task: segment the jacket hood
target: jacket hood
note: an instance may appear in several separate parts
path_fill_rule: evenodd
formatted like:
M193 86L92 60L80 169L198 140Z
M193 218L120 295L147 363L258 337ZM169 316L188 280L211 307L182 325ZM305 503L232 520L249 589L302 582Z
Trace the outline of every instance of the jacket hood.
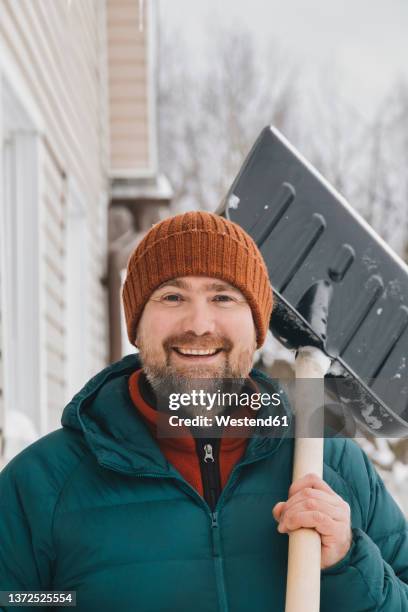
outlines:
M64 409L61 420L62 427L80 431L100 465L119 471L131 474L149 474L166 475L173 469L163 455L133 403L128 390L128 379L133 372L142 367L139 356L135 354L131 354L105 368L90 380L73 398ZM276 450L283 439L267 437L259 429L249 441L245 457L251 459ZM257 383L260 391L274 393L279 391L274 381L254 367L249 374ZM288 433L291 428L292 413L286 395L280 392L281 404L278 409L274 408L274 414L288 415L289 424ZM266 416L261 408L256 416Z

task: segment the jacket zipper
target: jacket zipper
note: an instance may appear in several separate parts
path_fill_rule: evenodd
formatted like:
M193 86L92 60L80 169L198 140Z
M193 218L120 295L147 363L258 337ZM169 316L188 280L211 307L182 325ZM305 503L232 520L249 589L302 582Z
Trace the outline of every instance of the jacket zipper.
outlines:
M211 511L210 507L203 497L199 495L196 489L189 484L186 480L176 473L174 474L166 474L155 472L144 472L136 473L130 470L119 469L108 461L103 461L103 460L98 463L102 466L122 474L124 473L134 477L142 477L163 478L172 479L178 481L190 496L198 500L200 504L204 506L212 522L214 514L218 515L218 511ZM224 501L226 492L228 493L231 486L236 479L237 472L244 466L254 463L263 459L274 453L276 449L273 449L257 457L239 462L233 468L227 483L220 495L216 505L220 508L222 501Z
M198 455L203 487L203 496L213 513L221 493L221 482L219 456L221 439L205 438L195 438L197 455Z
M218 512L214 511L212 514L211 531L214 562L215 575L219 601L220 612L228 612L229 609L225 584L225 579L221 543L221 539L218 521Z
M217 505L220 508L222 502L225 498L225 494L226 490L231 488L232 483L235 482L237 473L242 466L250 464L267 457L275 451L273 450L255 458L241 462L234 466L227 484L219 495L213 509L209 504L206 499L203 499L195 489L184 479L176 474L163 474L151 472L133 474L133 476L138 477L166 478L175 480L179 482L189 495L199 501L199 503L205 507L210 519L212 546L215 570L216 585L218 593L220 612L229 612L228 604L226 592L220 532L218 519L219 513L216 509ZM207 444L211 444L211 448L204 449L204 442L202 446L205 455L200 455L203 461L199 464L217 463L211 460L211 456L214 460L214 447L212 443L207 440ZM100 463L108 468L121 473L128 472L116 468L107 462ZM203 460L207 457L207 461Z

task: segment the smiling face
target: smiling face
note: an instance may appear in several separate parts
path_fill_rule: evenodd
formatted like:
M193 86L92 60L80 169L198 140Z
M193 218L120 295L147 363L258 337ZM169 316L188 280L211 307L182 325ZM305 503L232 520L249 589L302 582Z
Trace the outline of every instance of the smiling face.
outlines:
M250 307L244 295L236 288L221 279L196 276L185 276L162 283L151 295L145 306L137 328L136 341L147 378L156 390L165 384L171 384L180 387L183 380L190 378L246 378L251 370L253 357L256 346L256 332Z

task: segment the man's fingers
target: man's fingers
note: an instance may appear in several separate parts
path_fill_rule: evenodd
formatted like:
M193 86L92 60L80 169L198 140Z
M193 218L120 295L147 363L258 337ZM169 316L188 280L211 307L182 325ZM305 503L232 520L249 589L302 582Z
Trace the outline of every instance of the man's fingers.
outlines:
M294 513L286 517L283 524L279 524L278 529L279 533L285 533L294 531L300 528L315 528L321 535L328 536L334 535L336 531L336 522L328 516L320 511L315 510L313 511L306 511Z
M350 523L350 505L332 490L330 486L315 474L310 473L294 482L289 490L289 497L287 501L278 503L273 510L273 515L279 523L278 529L281 533L290 532L300 528L314 528L323 536L333 536L340 533L343 525Z
M310 473L292 483L291 487L290 485L288 496L291 497L297 493L301 490L305 488L312 488L318 490L324 491L333 495L339 497L324 480L320 478L314 473Z
M285 503L284 511L286 512L300 502L298 501L313 500L318 502L322 501L336 508L343 508L346 517L350 510L349 505L339 496L333 492L329 493L321 490L309 487L305 487L290 497ZM316 508L312 501L310 508Z
M285 502L281 501L283 502L278 502L274 507L272 511L274 517L276 521L280 521L282 511L285 505Z
M288 517L301 512L310 511L316 511L324 514L336 521L344 522L348 520L349 516L345 507L337 505L337 506L327 502L325 500L312 498L300 498L288 507L288 502L280 511L280 518L278 519L281 524L285 525Z

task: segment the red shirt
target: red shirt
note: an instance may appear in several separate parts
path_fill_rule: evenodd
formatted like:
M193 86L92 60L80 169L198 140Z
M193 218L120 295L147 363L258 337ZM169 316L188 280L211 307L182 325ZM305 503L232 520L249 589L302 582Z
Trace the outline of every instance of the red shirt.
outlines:
M143 369L139 369L132 374L129 379L129 390L131 398L136 408L144 419L152 435L158 444L161 451L166 458L178 471L184 478L191 485L203 496L203 487L199 462L194 439L187 427L183 428L183 437L171 438L157 437L157 422L161 413L144 400L139 387L139 380ZM219 459L221 483L223 489L234 466L241 458L245 451L248 439L244 437L223 437L220 444Z

